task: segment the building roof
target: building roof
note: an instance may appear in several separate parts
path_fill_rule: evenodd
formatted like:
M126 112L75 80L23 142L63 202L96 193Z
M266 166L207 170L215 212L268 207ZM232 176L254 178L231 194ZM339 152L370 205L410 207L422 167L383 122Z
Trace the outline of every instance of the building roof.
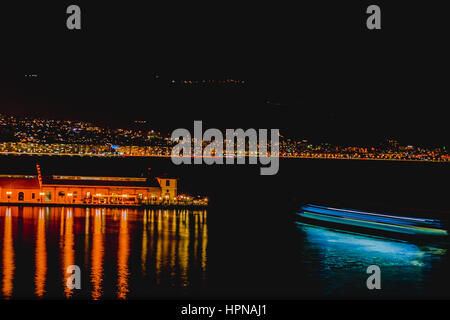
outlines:
M169 176L167 173L163 173L157 176L159 177L156 178L163 179L173 179L178 180L178 178L173 176Z
M61 162L45 161L41 167L43 185L98 186L135 187L160 187L160 186L155 176L149 176L149 168L147 172L136 166L125 166L121 165L107 166L93 166L91 162L83 162L83 166L76 165L74 166L61 165ZM0 187L5 188L16 188L29 189L40 188L38 178L35 161L8 161L0 170Z
M60 185L93 186L101 186L134 187L161 187L155 178L144 178L122 177L109 177L87 176L68 176L54 175L52 176L43 176L43 185Z
M39 182L36 176L32 178L28 178L15 176L8 177L2 176L0 176L0 187L3 189L39 189L40 187Z

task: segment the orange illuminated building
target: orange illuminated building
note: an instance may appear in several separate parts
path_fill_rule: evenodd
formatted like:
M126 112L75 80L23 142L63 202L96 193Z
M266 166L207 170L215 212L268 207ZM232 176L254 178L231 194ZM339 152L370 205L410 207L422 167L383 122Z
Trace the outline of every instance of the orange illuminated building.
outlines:
M36 175L0 175L0 203L32 203L65 204L87 204L120 205L157 204L169 201L177 197L177 180L169 178L141 177L124 177L94 176L88 175L84 176L78 175L41 175L41 170L38 164Z

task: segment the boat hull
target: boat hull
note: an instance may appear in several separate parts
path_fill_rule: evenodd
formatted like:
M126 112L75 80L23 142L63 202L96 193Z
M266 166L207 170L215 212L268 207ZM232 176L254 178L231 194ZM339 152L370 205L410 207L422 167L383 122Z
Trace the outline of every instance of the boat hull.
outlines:
M297 218L301 221L310 224L323 226L335 229L392 238L422 240L436 239L443 240L448 238L448 230L441 224L439 220L396 216L346 209L341 209L309 205L305 205L297 214Z

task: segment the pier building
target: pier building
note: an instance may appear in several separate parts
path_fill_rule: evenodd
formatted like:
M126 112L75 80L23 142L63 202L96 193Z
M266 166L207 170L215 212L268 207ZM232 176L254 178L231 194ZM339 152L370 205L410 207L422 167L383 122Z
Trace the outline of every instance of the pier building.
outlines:
M164 177L137 177L107 176L48 174L42 173L39 165L37 165L35 174L28 175L20 174L6 174L0 175L0 203L31 203L54 204L93 204L116 205L161 204L169 204L177 201L177 179Z

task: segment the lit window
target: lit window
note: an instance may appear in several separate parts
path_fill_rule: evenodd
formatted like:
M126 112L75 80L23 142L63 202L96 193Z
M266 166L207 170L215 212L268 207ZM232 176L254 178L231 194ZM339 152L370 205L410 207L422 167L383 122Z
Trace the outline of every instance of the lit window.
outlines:
M52 191L46 191L45 196L45 201L49 202L50 200L51 202L51 195L52 197L51 192Z

